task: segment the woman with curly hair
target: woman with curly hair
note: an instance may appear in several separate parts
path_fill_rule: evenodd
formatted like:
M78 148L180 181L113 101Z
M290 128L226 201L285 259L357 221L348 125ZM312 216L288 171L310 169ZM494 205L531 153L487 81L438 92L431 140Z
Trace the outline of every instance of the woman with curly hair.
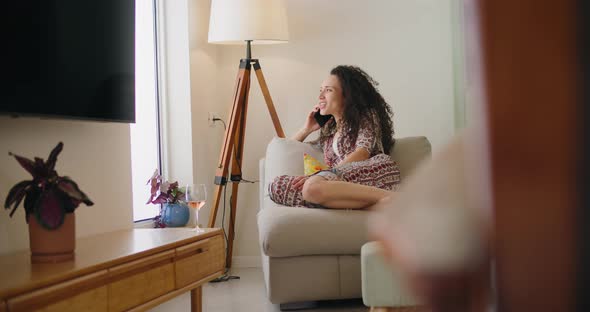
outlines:
M303 142L308 135L321 129L318 139L309 143L322 147L324 154L324 161L331 168L309 176L278 176L270 185L269 192L272 200L283 205L332 208L338 209L365 208L390 195L400 181L398 165L388 155L394 144L393 133L392 110L376 88L377 84L368 74L358 67L341 65L332 69L329 76L322 83L317 103L307 117L303 127L291 138ZM330 120L321 128L313 116L317 111L322 115L331 115Z

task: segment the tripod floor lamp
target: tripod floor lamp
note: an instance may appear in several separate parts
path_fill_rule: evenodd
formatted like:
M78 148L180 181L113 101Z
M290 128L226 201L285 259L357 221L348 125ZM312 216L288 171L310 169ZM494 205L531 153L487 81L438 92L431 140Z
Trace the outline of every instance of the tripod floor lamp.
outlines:
M228 249L226 261L227 268L231 267L231 263L233 250L234 230L237 208L237 198L242 169L242 161L250 82L251 67L253 67L261 89L276 132L279 137L285 137L264 77L259 60L251 58L251 44L285 43L288 39L286 12L283 0L212 0L208 39L209 43L224 44L246 44L246 58L240 60L239 68L233 92L233 102L215 176L214 200L209 219L208 227L214 227L217 213L224 187L228 183L227 177L231 160L231 172L230 179L232 186L228 235Z

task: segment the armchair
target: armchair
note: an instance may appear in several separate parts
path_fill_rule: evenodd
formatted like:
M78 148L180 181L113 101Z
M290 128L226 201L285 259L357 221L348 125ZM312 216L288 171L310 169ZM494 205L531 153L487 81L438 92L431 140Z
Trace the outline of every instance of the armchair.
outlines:
M367 229L367 221L368 211L358 210L311 209L299 207L287 207L275 203L268 197L268 183L277 175L303 175L303 153L307 153L319 159L323 158L321 152L313 149L311 145L287 139L274 138L268 146L265 158L260 160L260 208L257 218L259 233L259 242L262 253L262 265L268 299L273 303L280 304L309 301L358 298L362 298L361 267L361 247L368 242ZM408 137L397 139L391 153L392 158L399 163L402 183L421 160L429 157L432 148L426 137Z

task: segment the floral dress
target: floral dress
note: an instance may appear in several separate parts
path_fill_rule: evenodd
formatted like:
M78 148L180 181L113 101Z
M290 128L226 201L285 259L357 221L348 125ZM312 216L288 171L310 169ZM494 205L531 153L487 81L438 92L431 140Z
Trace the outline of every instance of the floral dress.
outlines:
M356 141L353 145L334 134L327 138L321 147L324 152L324 161L331 169L321 171L315 174L331 181L343 181L380 188L387 190L394 190L400 182L400 173L397 163L388 155L384 153L379 130L375 128L365 119L361 124ZM293 187L294 176L283 175L275 178L269 186L269 196L275 202L283 205L294 206L322 207L316 204L307 202L303 199L301 190ZM346 163L341 165L338 164L358 148L365 148L370 154L369 159L360 161Z

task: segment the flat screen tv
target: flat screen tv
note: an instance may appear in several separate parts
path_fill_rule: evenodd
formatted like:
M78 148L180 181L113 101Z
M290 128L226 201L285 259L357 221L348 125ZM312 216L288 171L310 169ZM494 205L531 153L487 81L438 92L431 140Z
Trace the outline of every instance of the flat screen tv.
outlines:
M135 122L135 0L12 0L3 3L0 15L3 66L0 72L0 114L15 116L36 116L124 122Z

